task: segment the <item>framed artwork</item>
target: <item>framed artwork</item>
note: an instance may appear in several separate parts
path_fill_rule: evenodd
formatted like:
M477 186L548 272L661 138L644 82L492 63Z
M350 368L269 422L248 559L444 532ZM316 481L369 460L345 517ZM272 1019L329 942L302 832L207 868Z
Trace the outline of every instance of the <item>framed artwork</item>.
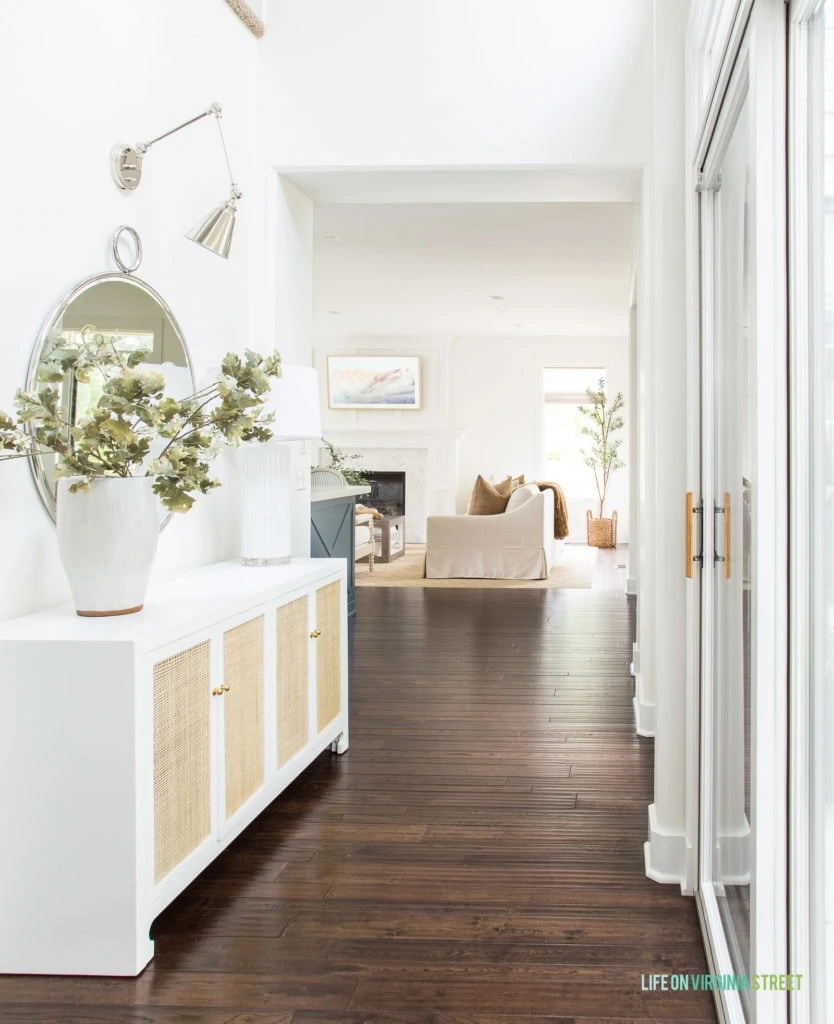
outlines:
M421 408L420 358L411 356L341 356L328 356L328 404L330 409L391 409L404 410Z

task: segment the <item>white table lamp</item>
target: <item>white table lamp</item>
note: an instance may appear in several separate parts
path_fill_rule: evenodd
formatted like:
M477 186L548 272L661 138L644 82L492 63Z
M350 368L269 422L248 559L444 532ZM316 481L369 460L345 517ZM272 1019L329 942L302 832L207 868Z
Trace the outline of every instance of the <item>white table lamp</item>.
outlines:
M320 438L322 433L317 370L311 367L284 364L281 377L272 384L271 395L266 407L276 415L271 428L273 439L265 444L244 444L239 448L242 481L241 556L244 565L257 566L281 564L290 561L292 554L291 523L292 493L290 450L285 442Z

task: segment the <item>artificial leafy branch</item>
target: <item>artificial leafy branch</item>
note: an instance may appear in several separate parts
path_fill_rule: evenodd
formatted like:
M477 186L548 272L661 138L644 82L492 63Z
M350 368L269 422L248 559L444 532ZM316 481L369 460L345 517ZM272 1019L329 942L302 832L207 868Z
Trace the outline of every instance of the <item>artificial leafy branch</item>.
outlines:
M339 471L349 486L361 486L368 482L364 472L359 468L347 465L362 457L357 453L347 453L337 447L326 439L322 439L323 446L327 449L330 460L328 467Z
M223 447L251 441L269 441L271 416L262 412L274 378L281 376L281 358L277 351L266 357L247 350L242 357L234 353L226 354L216 381L184 399L177 399L164 394L165 379L161 372L141 365L146 353L120 351L114 338L107 338L87 324L76 348L55 341L40 363L36 390L17 390L14 401L17 420L0 411L0 460L57 454L56 476L81 477L69 488L74 491L88 488L97 477L151 475L154 479L153 489L167 509L183 513L193 506L195 493L206 493L220 484L209 475L209 463ZM61 383L88 383L96 377L103 379L102 394L95 406L78 421L71 421L61 401Z
M597 390L587 389L590 404L586 406L579 406L579 412L585 416L589 422L581 428L581 433L591 439L590 448L579 450L585 462L593 471L600 504L599 509L599 518L603 517L604 504L610 473L614 470L624 467L624 463L618 454L623 440L612 436L624 426L624 420L620 413L624 406L623 394L619 391L609 405L606 393L604 378L599 378Z

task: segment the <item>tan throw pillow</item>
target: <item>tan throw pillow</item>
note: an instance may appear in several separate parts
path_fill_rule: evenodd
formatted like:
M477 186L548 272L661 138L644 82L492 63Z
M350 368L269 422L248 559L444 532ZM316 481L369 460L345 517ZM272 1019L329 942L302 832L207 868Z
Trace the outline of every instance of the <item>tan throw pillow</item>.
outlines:
M468 515L489 515L500 514L504 512L512 490L512 477L509 476L493 485L479 474L475 483L470 500L468 510Z
M515 490L517 487L525 485L525 475L521 474L520 476L512 478L512 490Z

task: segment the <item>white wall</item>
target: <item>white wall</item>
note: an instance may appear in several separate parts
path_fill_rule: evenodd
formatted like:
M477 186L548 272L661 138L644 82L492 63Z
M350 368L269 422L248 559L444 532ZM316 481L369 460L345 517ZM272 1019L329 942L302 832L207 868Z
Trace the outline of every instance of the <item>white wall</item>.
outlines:
M457 512L464 513L477 474L501 479L508 474L524 473L528 480L543 480L541 401L541 376L544 365L606 367L609 392L629 394L628 338L544 338L538 339L458 338L452 342L450 361L450 408L454 427L466 431L459 444L458 461ZM625 407L626 424L622 454L627 467L611 475L605 511L618 510L618 542L627 544L629 535L628 422L629 407ZM587 494L569 494L570 542L586 543L585 514L588 507L598 514L598 498L590 469Z
M132 224L142 236L145 258L139 273L171 304L200 371L215 362L224 351L265 344L269 337L250 338L250 322L261 296L249 294L250 268L265 255L266 235L255 241L251 231L267 219L260 186L267 173L263 166L256 177L256 91L258 42L223 2L138 0L103 3L98 0L40 0L4 13L0 90L5 99L0 186L7 198L0 262L0 408L10 408L14 389L23 383L32 344L47 313L78 280L112 268L108 247L113 230L122 223ZM66 600L68 592L59 563L53 524L40 505L25 462L0 465L0 618ZM216 128L208 119L159 144L146 156L143 182L135 193L121 193L110 178L109 153L112 144L151 138L215 102L221 102L232 165L244 193L232 256L227 263L182 237L227 191L226 172ZM232 555L236 541L234 494L229 486L201 499L189 515L176 517L161 536L155 572L162 574ZM303 344L293 354L302 362Z
M268 0L262 76L270 161L280 167L438 166L514 164L640 166L648 158L650 143L652 0L598 0L591 9L572 0L407 0Z

